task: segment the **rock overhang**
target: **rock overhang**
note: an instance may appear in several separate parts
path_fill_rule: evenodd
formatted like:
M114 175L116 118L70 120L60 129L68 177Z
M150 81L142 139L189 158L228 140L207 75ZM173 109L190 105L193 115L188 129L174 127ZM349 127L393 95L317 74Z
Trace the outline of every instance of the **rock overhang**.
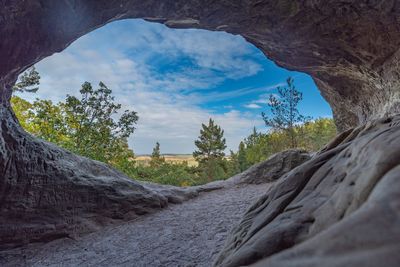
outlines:
M42 1L11 1L2 3L0 13L0 36L4 36L0 45L0 56L2 60L0 67L0 100L4 105L8 105L12 86L20 73L42 59L66 48L72 42L85 34L114 20L130 18L141 18L176 28L196 28L223 31L243 36L246 40L258 47L265 55L279 65L288 69L304 72L312 76L324 97L330 104L339 129L344 130L373 119L399 112L399 73L400 21L400 5L395 1L362 1L340 2L331 0L327 1L289 1L285 0L263 1L249 0L235 1L231 0L211 1L190 0L164 1L90 1L78 0Z

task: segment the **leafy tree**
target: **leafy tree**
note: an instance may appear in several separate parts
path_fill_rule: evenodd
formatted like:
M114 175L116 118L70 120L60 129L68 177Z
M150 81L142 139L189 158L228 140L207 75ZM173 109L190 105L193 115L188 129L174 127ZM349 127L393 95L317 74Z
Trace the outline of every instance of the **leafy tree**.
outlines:
M223 137L224 133L220 126L216 125L212 119L210 118L208 125L202 124L202 128L200 131L200 135L195 142L195 146L199 149L192 153L194 157L199 164L199 168L207 179L209 181L220 178L224 177L226 173L226 161L223 160L225 155L224 151L226 148L226 141Z
M35 132L34 131L32 123L32 118L34 115L31 110L33 105L29 102L17 96L13 96L11 99L11 104L13 108L15 114L19 121L19 122L23 128L27 131L31 133Z
M33 66L23 73L20 77L18 82L14 85L13 90L15 92L27 92L34 93L38 91L40 82L40 76L38 72L36 70L34 66Z
M150 165L154 167L158 166L164 163L165 162L165 158L161 156L160 147L160 146L159 142L156 142L156 144L153 150L151 157Z
M100 82L98 89L94 90L90 83L85 82L80 91L81 96L80 99L74 96L67 95L66 102L61 104L65 115L65 120L68 125L67 134L70 137L72 146L70 149L78 154L102 161L107 162L116 156L114 151L118 151L121 144L126 139L134 132L136 123L138 119L137 113L133 111L125 110L117 121L113 117L121 110L121 105L115 103L114 98L111 94L112 90L107 87L104 83Z
M56 104L49 100L37 100L32 104L22 101L19 98L13 97L14 109L24 128L36 136L45 140L52 142L80 155L108 163L113 163L117 166L116 159L122 160L122 155L126 156L128 161L134 157L133 151L129 150L127 143L127 138L134 132L136 123L138 119L136 112L125 110L118 120L114 119L121 109L121 105L115 103L112 92L107 86L100 82L98 89L94 90L89 82L82 85L80 98L68 95L65 102L61 102ZM130 162L124 162L121 166ZM23 113L23 109L28 109L24 112Z
M272 112L272 116L268 116L263 111L262 116L266 126L271 127L275 130L280 130L286 132L290 138L290 147L293 148L297 147L296 133L294 130L295 124L304 122L309 119L300 114L297 108L298 104L303 99L302 93L295 88L293 79L290 76L287 80L287 87L279 87L277 88L279 95L279 97L271 94L269 98L268 104Z
M39 138L43 139L47 141L52 142L64 147L70 144L71 138L67 133L68 125L66 124L62 106L53 104L52 100L41 100L37 99L32 105L32 113L34 113L34 116L32 116L31 121L33 128L32 134Z

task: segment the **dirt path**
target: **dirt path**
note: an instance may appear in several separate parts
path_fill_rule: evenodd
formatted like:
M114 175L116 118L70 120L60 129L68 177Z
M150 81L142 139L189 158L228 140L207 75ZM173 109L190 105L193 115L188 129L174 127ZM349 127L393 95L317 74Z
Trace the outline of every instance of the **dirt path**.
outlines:
M227 235L234 224L239 220L250 204L267 191L268 185L248 185L240 187L218 190L202 194L198 197L179 205L173 205L157 213L146 216L119 226L110 227L104 230L85 236L79 240L65 239L57 240L40 246L36 245L23 249L16 249L5 252L0 252L0 266L147 266L174 266L210 266L221 248Z

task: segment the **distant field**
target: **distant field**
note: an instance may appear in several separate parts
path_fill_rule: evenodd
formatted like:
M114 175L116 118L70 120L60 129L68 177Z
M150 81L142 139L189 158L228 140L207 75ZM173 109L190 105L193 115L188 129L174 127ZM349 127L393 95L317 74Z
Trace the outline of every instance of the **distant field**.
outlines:
M165 159L167 162L176 163L188 162L188 165L191 166L197 166L198 164L195 160L192 155L188 154L164 154L166 155L162 155ZM148 155L139 155L141 156L137 156L135 159L137 162L145 165L149 164L151 157Z

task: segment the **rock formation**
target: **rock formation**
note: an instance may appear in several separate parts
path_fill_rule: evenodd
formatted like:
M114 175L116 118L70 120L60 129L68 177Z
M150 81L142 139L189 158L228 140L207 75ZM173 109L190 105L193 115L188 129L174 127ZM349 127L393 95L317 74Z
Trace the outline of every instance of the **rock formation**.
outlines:
M272 0L268 1L256 0L222 0L218 1L202 0L177 0L173 1L159 0L99 0L95 1L79 0L34 0L30 1L0 1L0 57L2 61L0 68L0 102L7 105L12 85L23 70L45 57L62 50L72 42L86 33L114 20L129 18L141 18L177 28L199 28L211 30L218 30L241 35L260 49L279 65L289 69L306 72L313 77L322 93L332 107L338 126L342 129L353 127L370 119L396 113L399 109L399 85L400 5L396 0L365 0L347 1L325 0Z
M182 189L170 186L162 186L145 183L138 183L100 162L90 160L73 154L57 147L53 144L37 140L23 131L15 121L13 114L7 109L2 108L0 114L2 119L0 141L0 168L1 172L0 187L0 249L10 247L17 246L37 241L47 241L65 236L72 237L84 233L90 232L110 223L124 220L133 219L141 215L149 213L164 207L169 203L177 203L197 195L201 188L194 188Z
M204 0L146 0L50 0L4 1L0 2L0 174L0 241L2 245L44 240L65 235L71 219L77 233L86 231L113 220L131 218L166 205L168 197L171 201L179 200L176 190L138 184L102 164L75 156L50 144L36 140L22 130L11 111L9 101L17 76L28 67L51 54L61 51L80 36L111 21L126 18L141 18L177 28L199 28L224 31L241 35L260 49L280 66L310 74L331 106L339 129L344 130L363 124L358 128L344 132L326 150L290 173L250 210L232 236L217 265L232 266L254 263L273 266L311 266L374 265L381 259L388 266L395 266L399 259L399 207L398 161L399 119L395 114L399 112L400 4L395 0L363 0L347 1L325 0L222 0L218 1ZM387 120L373 120L389 116L395 116ZM193 194L181 191L182 197Z
M231 234L215 266L268 266L272 267L287 266L400 266L400 142L400 114L392 118L374 121L339 135L335 140L310 160L285 175L261 198L252 206Z

